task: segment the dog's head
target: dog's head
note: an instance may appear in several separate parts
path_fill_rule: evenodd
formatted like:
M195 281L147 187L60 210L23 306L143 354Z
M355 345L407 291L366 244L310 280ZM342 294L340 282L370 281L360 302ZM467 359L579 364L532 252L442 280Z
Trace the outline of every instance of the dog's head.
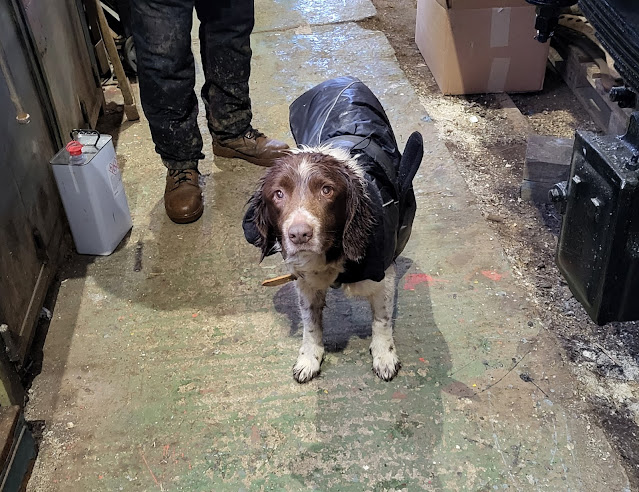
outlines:
M293 150L268 170L249 202L253 213L252 220L257 233L254 244L262 249L262 258L271 252L273 245L280 244L284 259L304 251L322 255L337 247L339 255L349 260L358 261L364 256L373 220L363 172L356 160L345 150L323 146L316 148L305 148Z

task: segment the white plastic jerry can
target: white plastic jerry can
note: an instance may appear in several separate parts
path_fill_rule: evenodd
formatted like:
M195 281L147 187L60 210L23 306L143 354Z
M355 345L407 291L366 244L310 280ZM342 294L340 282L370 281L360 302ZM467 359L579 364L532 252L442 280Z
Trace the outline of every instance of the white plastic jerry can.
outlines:
M71 133L77 137L58 152L50 162L78 253L92 255L110 255L133 226L121 175L111 137L91 130L75 130Z

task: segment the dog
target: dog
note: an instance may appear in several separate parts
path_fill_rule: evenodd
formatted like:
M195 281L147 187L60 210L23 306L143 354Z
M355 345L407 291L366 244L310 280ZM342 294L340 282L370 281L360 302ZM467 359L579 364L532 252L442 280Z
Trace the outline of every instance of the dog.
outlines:
M261 249L262 257L279 252L296 283L303 327L303 341L292 373L296 381L303 384L318 375L324 355L322 317L328 287L342 287L347 295L367 298L370 303L373 316L371 350L373 371L380 378L388 382L398 374L400 363L393 336L393 314L396 286L395 261L409 238L416 207L411 183L423 156L422 137L416 132L410 136L403 156L399 153L393 133L383 108L368 87L355 77L342 77L324 82L299 97L290 107L291 130L299 147L291 150L267 171L249 200L243 224L246 239Z

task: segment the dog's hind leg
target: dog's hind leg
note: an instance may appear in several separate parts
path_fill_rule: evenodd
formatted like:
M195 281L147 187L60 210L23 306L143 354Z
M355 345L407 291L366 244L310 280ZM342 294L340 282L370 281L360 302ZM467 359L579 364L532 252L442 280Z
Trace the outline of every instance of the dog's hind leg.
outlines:
M385 279L379 283L378 288L368 296L373 313L372 336L370 351L373 358L373 369L377 376L386 381L390 381L397 373L401 366L393 338L393 327L392 318L396 288L395 277L395 265L393 264L385 271Z
M303 279L298 279L297 283L303 327L303 340L297 361L293 368L293 374L296 381L303 383L309 381L317 375L320 371L320 366L324 356L324 349L322 335L322 312L325 305L326 290L318 290L306 284Z

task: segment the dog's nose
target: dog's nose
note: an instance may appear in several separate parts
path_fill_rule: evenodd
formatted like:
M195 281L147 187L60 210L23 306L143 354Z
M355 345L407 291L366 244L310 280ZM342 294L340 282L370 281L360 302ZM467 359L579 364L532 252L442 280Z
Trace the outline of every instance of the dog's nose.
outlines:
M289 229L289 238L293 244L298 245L308 243L313 236L313 229L308 223L304 222L295 222Z

